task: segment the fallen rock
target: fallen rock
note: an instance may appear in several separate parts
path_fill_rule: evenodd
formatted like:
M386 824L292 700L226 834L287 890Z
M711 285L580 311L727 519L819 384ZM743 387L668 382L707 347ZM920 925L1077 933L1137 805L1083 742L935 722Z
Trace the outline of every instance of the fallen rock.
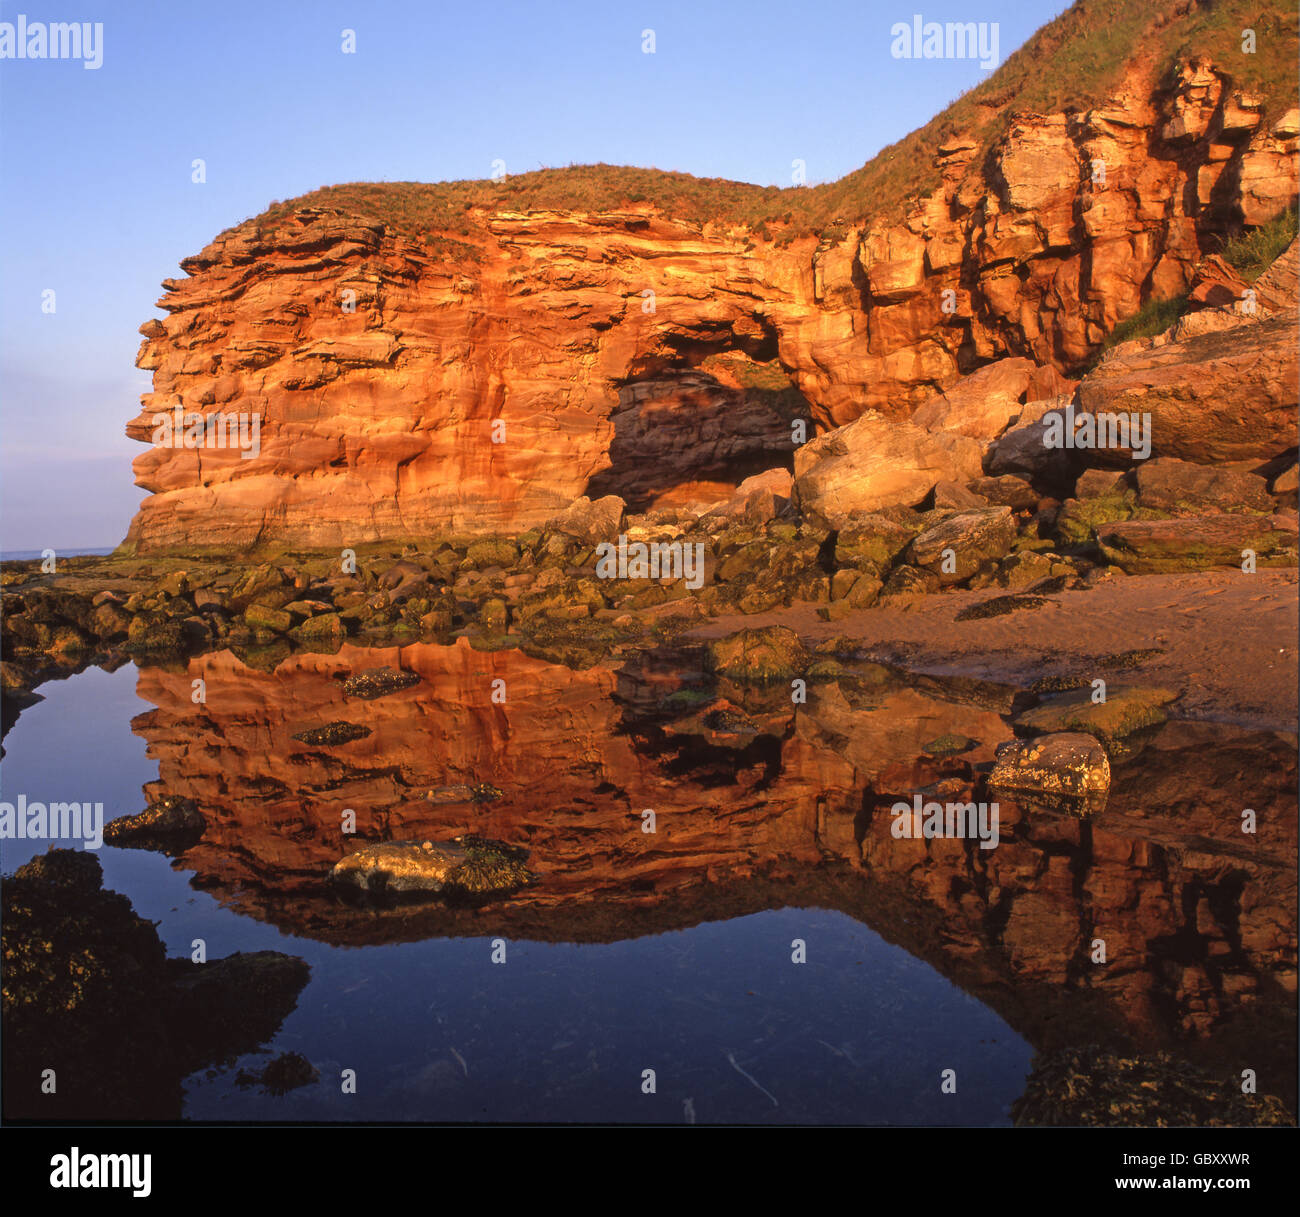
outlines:
M930 398L914 411L910 422L928 431L956 432L985 442L1001 434L1022 411L1021 400L1030 386L1036 366L1032 360L1012 356L989 364L962 378L949 388Z
M1150 339L1119 344L1078 386L1079 412L1149 415L1153 454L1209 464L1251 460L1265 462L1296 448L1295 412L1300 374L1300 325L1293 309L1254 323L1153 346Z
M1236 270L1217 255L1211 255L1204 258L1198 264L1188 291L1188 307L1197 309L1206 307L1231 308L1240 300L1249 285Z
M575 538L589 545L616 540L623 529L626 504L623 499L613 495L607 495L594 501L584 496L578 499L565 511L548 522L549 529Z
M976 479L969 484L968 489L991 505L1008 507L1015 511L1032 510L1038 506L1039 495L1025 478L1010 474L998 476L987 476Z
M1055 398L1026 404L1015 423L989 445L983 461L986 474L996 477L1010 475L1051 485L1058 483L1068 484L1079 459L1077 451L1048 445L1049 428L1062 426L1065 407L1072 401L1067 395Z

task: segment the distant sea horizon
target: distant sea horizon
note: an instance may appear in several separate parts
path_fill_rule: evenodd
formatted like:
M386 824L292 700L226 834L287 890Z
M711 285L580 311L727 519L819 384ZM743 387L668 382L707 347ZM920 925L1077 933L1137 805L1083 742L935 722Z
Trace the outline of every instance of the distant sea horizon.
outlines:
M55 550L56 558L66 558L80 556L105 556L114 552L117 546L105 547L81 547ZM23 561L38 559L42 557L44 551L39 549L22 549L18 550L0 550L0 562Z

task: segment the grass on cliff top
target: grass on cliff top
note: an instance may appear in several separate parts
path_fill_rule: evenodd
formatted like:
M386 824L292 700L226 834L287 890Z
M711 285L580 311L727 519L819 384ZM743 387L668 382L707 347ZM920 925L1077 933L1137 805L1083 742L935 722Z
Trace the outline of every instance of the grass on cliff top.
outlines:
M955 139L974 141L976 162L988 154L1018 114L1082 111L1107 101L1128 70L1139 66L1166 87L1178 63L1204 56L1230 76L1232 85L1262 99L1266 124L1296 101L1297 12L1279 0L1191 0L1153 5L1150 0L1078 0L1071 8L1040 29L992 75L957 99L932 120L839 181L808 187L769 187L673 172L598 164L547 169L493 181L355 183L324 187L271 207L252 222L262 231L301 206L332 207L384 222L449 253L473 256L472 246L455 240L479 230L481 212L543 210L595 211L647 204L667 217L703 226L742 227L781 246L803 236L832 234L836 226L883 215L896 218L909 202L938 188L941 176L934 163L938 149ZM1242 51L1242 30L1256 31L1255 53Z

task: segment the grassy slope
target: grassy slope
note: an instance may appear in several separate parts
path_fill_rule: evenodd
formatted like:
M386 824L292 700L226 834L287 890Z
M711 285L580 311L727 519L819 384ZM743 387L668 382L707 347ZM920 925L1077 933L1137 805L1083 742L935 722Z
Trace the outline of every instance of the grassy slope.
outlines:
M780 243L879 214L896 215L909 199L930 193L940 180L933 163L936 150L956 134L976 139L981 155L1005 132L1014 114L1084 110L1105 101L1131 62L1142 60L1164 80L1177 62L1195 55L1207 56L1232 75L1232 84L1262 97L1267 123L1296 102L1297 14L1284 0L1080 0L1037 33L989 78L953 102L931 122L880 153L864 167L835 182L813 187L776 188L649 169L596 165L543 170L504 179L430 183L356 183L325 187L272 206L254 221L262 229L298 206L325 206L384 221L445 253L472 256L474 251L455 239L478 229L483 212L538 209L596 210L648 203L667 216L703 225L742 226ZM1241 52L1241 31L1248 26L1257 32L1257 52L1251 56Z

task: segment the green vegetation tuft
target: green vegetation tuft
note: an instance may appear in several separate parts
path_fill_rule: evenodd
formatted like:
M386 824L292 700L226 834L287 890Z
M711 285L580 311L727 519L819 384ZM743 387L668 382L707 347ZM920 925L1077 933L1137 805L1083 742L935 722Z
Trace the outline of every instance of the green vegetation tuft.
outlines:
M1106 339L1105 349L1133 339L1152 337L1165 331L1184 314L1189 296L1185 293L1175 297L1148 300L1137 313L1116 325Z
M1236 237L1225 244L1221 256L1249 282L1253 282L1273 264L1297 236L1297 210L1293 207L1268 223Z

